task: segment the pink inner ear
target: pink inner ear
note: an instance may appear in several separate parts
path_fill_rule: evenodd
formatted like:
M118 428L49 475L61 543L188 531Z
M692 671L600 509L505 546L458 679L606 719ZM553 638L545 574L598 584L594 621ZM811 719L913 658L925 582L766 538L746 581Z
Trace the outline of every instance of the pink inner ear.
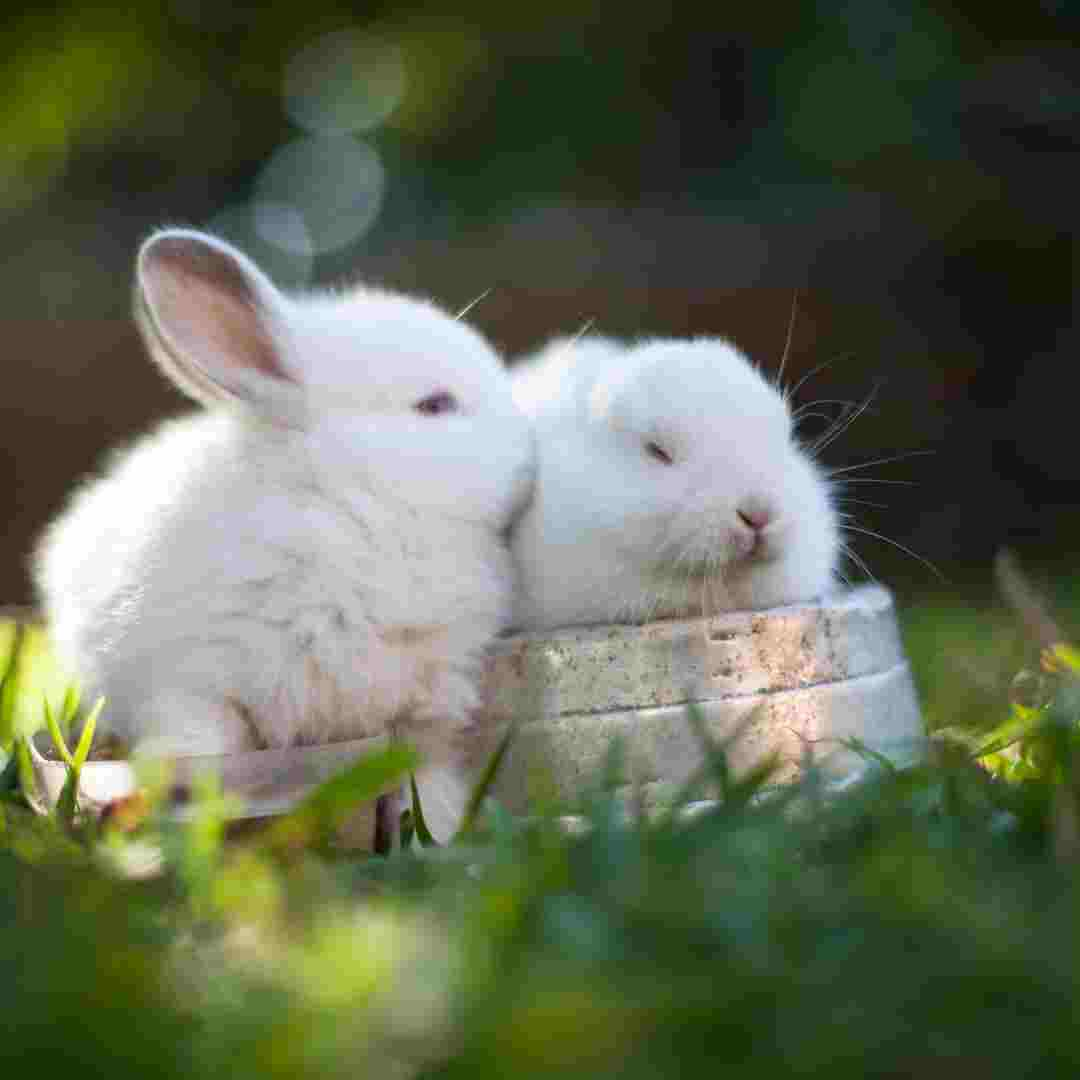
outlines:
M255 284L231 256L195 239L186 237L163 237L147 251L143 277L144 290L160 330L186 361L193 362L213 378L215 371L226 377L229 369L253 369L273 378L294 381L280 363L278 347L267 324L267 314L257 294Z

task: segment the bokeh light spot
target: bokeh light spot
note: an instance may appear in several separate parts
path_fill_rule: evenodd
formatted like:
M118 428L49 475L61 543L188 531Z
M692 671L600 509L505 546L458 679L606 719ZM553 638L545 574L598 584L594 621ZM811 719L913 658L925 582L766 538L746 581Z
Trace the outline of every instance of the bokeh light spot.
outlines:
M402 100L406 85L406 69L400 48L392 43L365 36L356 31L346 30L322 36L295 53L286 66L283 93L286 112L297 125L313 133L329 135L368 131L382 123Z
M377 219L382 203L385 185L385 172L377 151L369 143L349 136L322 137L304 136L281 147L270 159L257 180L254 198L256 233L269 244L299 255L318 254L336 250L360 238Z

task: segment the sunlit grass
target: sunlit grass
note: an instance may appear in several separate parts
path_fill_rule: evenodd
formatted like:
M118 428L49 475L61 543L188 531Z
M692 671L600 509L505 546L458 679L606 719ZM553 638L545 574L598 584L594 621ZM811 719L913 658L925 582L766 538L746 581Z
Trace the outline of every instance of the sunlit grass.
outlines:
M335 822L416 766L412 752L396 747L355 764L269 828L230 838L231 803L209 777L198 786L184 822L170 815L159 785L134 812L110 814L101 825L31 814L11 785L0 796L0 1002L10 1035L0 1043L0 1064L35 1058L100 1075L358 1076L628 1077L744 1075L919 1076L931 1060L995 1077L1074 1075L1080 1063L1074 1016L1080 1001L1074 922L1080 895L1080 659L1063 643L1049 651L1029 642L1010 614L955 610L910 612L907 638L939 725L955 731L923 761L898 769L869 760L862 779L837 793L811 771L801 784L768 794L768 767L733 775L726 746L705 741L707 777L725 797L705 812L629 818L613 792L623 779L617 745L580 806L583 826L568 832L553 805L527 820L512 817L478 792L470 826L449 847L424 846L422 814L409 817L415 839L382 857L344 853L331 842ZM962 651L993 674L974 698L948 655ZM155 872L138 881L125 854L151 843L160 855ZM1022 665L1043 677L1034 696L1010 695L1010 683ZM953 693L978 722L970 737L948 718ZM974 760L989 746L1027 767Z

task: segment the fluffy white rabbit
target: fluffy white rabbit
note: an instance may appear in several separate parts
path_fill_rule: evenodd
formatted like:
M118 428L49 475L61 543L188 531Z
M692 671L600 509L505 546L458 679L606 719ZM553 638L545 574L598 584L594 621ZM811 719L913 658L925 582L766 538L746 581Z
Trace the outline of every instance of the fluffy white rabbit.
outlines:
M722 339L659 340L628 346L593 337L552 343L514 373L514 396L520 408L532 418L537 441L538 469L534 500L513 529L512 545L520 576L514 624L524 630L603 622L634 622L736 608L763 608L814 598L833 583L840 533L825 477L794 437L787 400L730 344Z
M454 762L478 701L478 669L485 647L509 619L513 581L505 533L532 490L533 441L499 358L474 330L427 302L369 289L298 296L282 294L247 258L220 240L191 230L165 230L147 240L137 256L135 308L151 356L177 385L208 408L162 426L115 460L102 477L87 484L48 530L36 554L35 576L58 649L93 691L106 694L108 727L154 754L206 754L344 740L390 731L416 742L432 762Z

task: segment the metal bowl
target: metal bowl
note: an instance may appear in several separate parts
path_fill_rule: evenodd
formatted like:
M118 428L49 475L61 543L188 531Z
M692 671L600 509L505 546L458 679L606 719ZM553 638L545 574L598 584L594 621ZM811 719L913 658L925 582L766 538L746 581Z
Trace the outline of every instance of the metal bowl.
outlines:
M602 766L615 736L624 742L629 770L647 805L664 800L690 779L703 763L702 747L686 715L688 704L696 708L714 742L732 739L728 752L733 769L746 768L772 752L780 758L777 781L792 780L812 761L834 780L848 776L865 760L850 748L850 739L899 761L917 754L924 733L917 698L900 639L890 592L873 584L835 593L821 602L754 612L726 612L707 619L665 620L639 626L609 625L511 637L494 648L487 696L494 715L518 718L521 727L498 780L497 793L511 808L520 809L536 789L570 800Z
M861 758L841 744L850 738L898 760L911 756L922 741L922 722L889 591L877 585L836 593L822 602L757 612L728 612L709 619L665 620L639 626L609 625L506 637L492 646L485 687L487 730L514 719L521 724L494 791L511 809L522 810L538 783L546 794L571 801L602 767L613 737L623 739L630 771L649 805L663 800L698 771L704 755L685 714L688 703L695 705L715 741L740 733L729 749L731 765L738 770L774 751L782 760L777 780L792 780L811 759L836 779L850 774ZM386 745L382 737L320 746L178 759L175 779L182 784L206 767L219 771L224 790L243 798L242 820L283 814L314 786L363 754ZM135 790L135 773L125 761L90 761L83 767L80 804L91 813ZM64 783L65 765L33 752L40 810L54 804ZM371 849L377 815L369 807L349 829L350 844Z

